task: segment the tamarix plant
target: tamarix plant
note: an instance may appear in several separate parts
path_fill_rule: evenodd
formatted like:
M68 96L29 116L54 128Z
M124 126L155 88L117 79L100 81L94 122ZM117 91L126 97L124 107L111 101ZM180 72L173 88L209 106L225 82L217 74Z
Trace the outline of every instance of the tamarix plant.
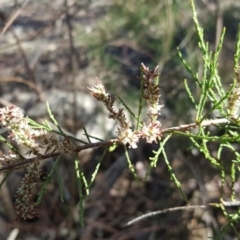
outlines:
M157 71L158 67L150 69L142 63L140 69L140 84L138 112L135 114L130 108L120 97L118 98L123 105L122 109L116 109L115 100L106 90L102 82L98 78L96 86L88 88L95 99L105 105L109 118L118 121L117 138L108 140L102 140L92 143L90 138L99 139L88 134L84 128L88 141L86 142L64 132L52 114L48 105L49 116L55 127L45 120L41 125L23 115L20 109L14 106L0 109L0 123L2 128L6 130L0 137L1 141L9 147L9 152L0 158L0 172L6 173L0 187L12 170L25 167L26 172L16 192L16 200L14 206L19 217L26 219L35 217L38 213L36 208L41 201L46 191L46 186L51 180L53 173L58 171L58 166L63 155L72 155L74 160L79 194L79 208L81 224L84 225L84 213L83 202L88 195L102 161L106 153L119 145L123 145L130 170L139 184L147 179L152 168L156 167L160 155L162 155L168 168L171 178L179 189L185 201L188 201L169 161L164 146L173 135L182 135L191 140L193 146L198 149L210 163L218 170L221 177L221 196L218 203L210 203L206 205L184 207L188 209L199 207L215 207L220 208L226 217L228 224L219 232L220 236L231 227L240 239L238 232L235 225L240 219L240 211L229 214L226 208L230 206L240 206L240 201L235 200L235 193L234 184L240 171L240 155L238 151L240 142L239 130L240 126L239 106L240 102L240 69L239 65L240 53L240 25L237 37L234 59L233 82L229 89L224 89L218 71L218 60L224 37L225 31L224 28L218 45L215 52L211 52L208 45L204 40L203 31L198 22L194 4L191 0L194 21L199 40L199 48L202 54L204 65L203 75L200 77L183 58L179 50L179 56L186 69L197 86L200 92L199 96L194 96L185 79L185 88L195 110L195 122L168 128L164 128L159 120L162 109L159 82ZM144 139L147 143L159 143L159 149L153 152L153 156L149 158L149 167L144 179L140 180L137 175L128 153L129 148L136 149L140 139ZM94 147L106 147L89 181L86 179L77 153ZM224 167L222 153L224 148L231 150L235 158L229 159L231 166L231 199L224 200L224 186L226 182L226 171ZM55 161L52 169L44 180L38 194L38 198L34 203L34 198L39 188L38 179L42 176L40 162L54 156ZM209 148L210 142L218 142L217 154L212 154ZM126 224L129 225L146 217L162 213L162 211L144 215ZM13 142L26 148L26 154L22 155L14 146ZM58 173L61 200L63 201L63 191L60 177ZM217 129L224 129L224 135L216 135ZM133 122L127 121L126 114L132 115ZM143 118L145 104L147 108L147 118ZM206 127L214 125L214 130ZM176 206L175 210L184 209Z

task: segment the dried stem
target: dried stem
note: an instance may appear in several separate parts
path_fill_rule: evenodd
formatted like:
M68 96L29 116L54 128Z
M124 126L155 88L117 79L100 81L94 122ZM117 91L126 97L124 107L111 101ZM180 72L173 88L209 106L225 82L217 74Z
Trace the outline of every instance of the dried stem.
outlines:
M193 210L197 208L203 208L201 209L212 207L220 207L220 204L221 204L225 207L230 207L228 208L235 207L239 207L240 205L240 201L236 201L232 202L223 201L222 203L208 203L207 205L200 205L186 206L182 206L170 208L165 209L144 214L126 223L124 226L125 227L129 226L146 218L151 217L158 215L167 213L175 211L184 210Z

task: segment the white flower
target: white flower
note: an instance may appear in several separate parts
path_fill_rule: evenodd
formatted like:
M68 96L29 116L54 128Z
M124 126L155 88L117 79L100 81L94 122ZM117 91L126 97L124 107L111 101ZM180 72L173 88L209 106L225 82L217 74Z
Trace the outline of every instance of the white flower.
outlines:
M91 88L89 88L89 89L94 97L99 100L103 100L103 99L108 97L109 94L106 91L104 87L104 86L101 81L97 78L97 82L95 86Z
M160 115L160 112L163 107L163 105L156 104L156 106L150 106L149 105L148 110L150 114L151 115L155 115L153 116L157 115Z
M129 144L129 148L137 148L137 144L139 140L139 138L138 134L134 132L129 128L126 129L120 130L119 131L119 137L118 137L119 139L124 145Z
M158 137L162 136L161 135L161 123L158 121L154 121L156 122L152 122L147 125L145 123L144 125L141 132L142 132L142 136L145 138L148 143L152 143L154 141L156 142Z

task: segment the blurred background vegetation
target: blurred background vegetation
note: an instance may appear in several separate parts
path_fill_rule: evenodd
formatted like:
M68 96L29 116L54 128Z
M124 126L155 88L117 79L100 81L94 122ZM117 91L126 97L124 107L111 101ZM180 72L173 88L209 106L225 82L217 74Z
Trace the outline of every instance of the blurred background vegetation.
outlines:
M161 93L161 103L165 105L161 118L164 127L193 122L193 109L185 91L183 80L187 77L191 89L195 95L199 94L194 82L182 64L177 53L177 47L187 62L201 75L203 70L203 60L198 47L198 41L192 18L191 6L189 0L116 0L80 1L68 0L36 1L0 0L0 27L2 31L0 38L0 104L4 106L15 104L23 109L27 115L40 121L47 117L45 101L49 101L56 118L65 129L75 134L92 119L97 119L93 124L98 125L97 114L102 112L84 95L89 95L87 88L94 85L96 75L101 80L111 94L120 96L136 111L137 105L139 82L139 67L142 62L150 68L159 65ZM34 239L26 236L39 239L178 239L180 233L183 239L206 239L225 224L220 212L173 214L146 221L126 230L121 227L126 221L146 212L183 204L180 195L171 183L166 167L161 161L148 182L142 187L136 186L125 165L115 169L114 164L122 156L122 148L114 153L109 153L104 162L96 179L107 181L107 187L95 185L95 193L86 203L86 227L81 230L76 213L78 199L73 170L69 166L69 159L64 159L62 172L65 191L66 204L61 204L57 192L57 183L50 184L40 219L27 223L13 223L15 214L11 208L17 183L22 172L10 179L7 187L3 188L0 199L5 207L1 210L1 220L5 227L1 233L4 239L14 227L20 230L19 239ZM240 2L233 0L196 0L196 4L199 22L204 29L205 40L209 42L210 49L214 51L218 43L223 27L227 29L219 63L219 73L223 83L227 89L233 78L233 61L235 42L240 16ZM207 198L211 200L217 198L219 177L201 155L187 149L189 143L180 137L175 137L167 149L172 163L178 177L193 203L200 202L203 197L198 185L203 186ZM146 166L152 150L157 147L143 144L132 156L137 166ZM101 151L97 150L81 154L84 169L90 177ZM52 165L51 161L43 164L43 170L47 172ZM116 172L114 179L109 184L111 170ZM97 138L100 130L91 125ZM103 137L115 135L109 132ZM233 239L229 231L227 239ZM204 168L204 173L195 171ZM101 127L110 130L106 125ZM192 160L196 160L192 166Z

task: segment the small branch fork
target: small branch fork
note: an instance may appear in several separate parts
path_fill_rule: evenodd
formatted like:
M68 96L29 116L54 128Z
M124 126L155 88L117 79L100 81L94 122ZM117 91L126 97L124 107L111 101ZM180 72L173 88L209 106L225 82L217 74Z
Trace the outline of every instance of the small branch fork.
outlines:
M222 119L216 119L204 120L201 124L195 123L186 124L175 127L167 128L162 130L160 134L164 134L171 133L177 131L186 131L200 126L204 127L212 125L216 125L227 124L231 122L229 120L225 118L220 118ZM0 172L2 172L8 170L12 170L34 162L35 161L39 161L45 160L49 158L56 157L57 157L63 154L60 152L57 152L53 153L45 154L27 159L23 159L18 162L6 165L0 167ZM113 139L111 140L94 143L90 143L82 146L78 146L74 149L76 153L81 151L87 149L104 146L110 146L114 144L120 144L120 143L118 139Z

